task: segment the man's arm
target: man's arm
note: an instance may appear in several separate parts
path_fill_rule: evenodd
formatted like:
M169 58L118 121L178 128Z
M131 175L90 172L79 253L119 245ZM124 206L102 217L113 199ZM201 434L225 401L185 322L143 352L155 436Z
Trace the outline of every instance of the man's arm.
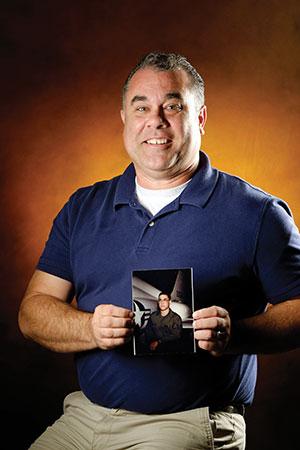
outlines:
M196 311L193 316L194 320L195 337L198 342L199 347L208 351L213 355L219 355L225 353L249 353L253 354L260 353L273 353L292 350L300 346L300 299L297 298L279 303L269 308L264 313L234 322L231 322L228 312L223 308L214 306Z
M72 284L68 281L41 271L36 271L31 280L21 304L19 314L19 326L25 337L30 338L49 349L59 352L70 352L87 350L95 348L110 349L125 343L132 334L132 324L133 313L129 310L112 305L98 305L93 314L79 310L68 303L72 292Z

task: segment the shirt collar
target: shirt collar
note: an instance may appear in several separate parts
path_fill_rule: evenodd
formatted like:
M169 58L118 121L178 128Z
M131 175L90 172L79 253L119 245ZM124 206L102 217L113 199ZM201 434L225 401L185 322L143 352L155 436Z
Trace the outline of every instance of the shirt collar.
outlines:
M218 170L212 168L208 157L202 150L200 153L200 160L199 165L191 181L180 196L179 202L182 204L188 204L199 207L204 207L208 202L215 188L218 178ZM114 208L119 205L125 204L129 204L136 200L135 195L135 177L136 175L133 163L131 163L120 177L117 184L114 202Z
M188 204L199 207L205 207L212 195L218 180L219 173L217 169L211 167L210 161L207 155L202 151L200 153L200 160L199 165L196 171L193 176L191 181L181 195L179 199L181 204Z
M135 197L135 177L136 175L133 163L131 163L126 169L122 175L120 176L117 184L116 191L114 199L114 209L119 205L131 203Z

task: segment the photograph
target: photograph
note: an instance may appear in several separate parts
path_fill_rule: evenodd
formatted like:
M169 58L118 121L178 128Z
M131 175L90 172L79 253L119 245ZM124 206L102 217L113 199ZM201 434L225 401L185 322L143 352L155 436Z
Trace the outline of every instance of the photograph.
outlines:
M165 269L132 271L132 309L135 315L135 332L133 338L133 349L134 355L144 355L194 353L196 352L196 348L192 324L193 320L192 315L194 311L193 286L193 273L192 268L184 268L180 269Z

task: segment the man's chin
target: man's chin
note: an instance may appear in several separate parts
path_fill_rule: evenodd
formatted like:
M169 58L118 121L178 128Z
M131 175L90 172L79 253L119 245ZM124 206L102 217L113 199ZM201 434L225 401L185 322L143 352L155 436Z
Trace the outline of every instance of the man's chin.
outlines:
M166 158L164 154L162 157L155 157L150 160L152 161L146 161L142 163L144 164L138 164L141 170L146 171L152 174L153 176L158 178L163 177L169 173L171 174L176 171L176 158Z

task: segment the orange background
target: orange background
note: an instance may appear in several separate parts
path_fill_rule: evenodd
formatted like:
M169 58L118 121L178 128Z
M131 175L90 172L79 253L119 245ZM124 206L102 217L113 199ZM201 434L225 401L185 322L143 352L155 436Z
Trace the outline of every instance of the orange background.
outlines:
M1 407L5 423L17 418L23 431L16 437L19 450L59 414L63 396L77 385L71 355L55 355L22 338L17 330L16 317L19 303L45 241L53 218L71 193L78 187L119 174L129 161L123 148L119 112L122 86L128 72L141 56L151 50L174 51L184 54L204 77L206 84L206 103L208 107L208 120L203 146L215 166L240 176L287 201L293 211L296 223L300 224L299 138L300 10L299 1L212 0L160 1L111 0L69 1L8 0L1 2L1 120L1 200L2 272L1 333L4 344L1 356L5 389ZM294 404L299 403L299 351L295 351L282 355L261 357L256 399L248 414L248 450L279 450L296 448L298 412Z

